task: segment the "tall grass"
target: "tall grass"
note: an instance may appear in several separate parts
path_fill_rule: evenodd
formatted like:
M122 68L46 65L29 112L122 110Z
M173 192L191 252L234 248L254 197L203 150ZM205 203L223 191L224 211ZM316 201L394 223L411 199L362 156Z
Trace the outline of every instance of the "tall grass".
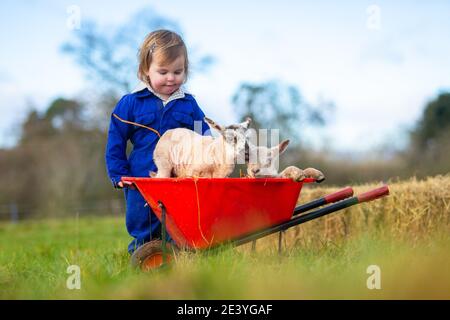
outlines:
M318 299L326 298L361 299L450 299L450 190L450 176L439 176L420 181L415 179L390 182L391 195L386 198L352 207L286 231L283 237L283 251L278 255L278 235L257 240L256 252L252 252L250 244L233 249L227 248L215 253L201 252L189 253L183 252L176 256L176 262L168 269L144 274L130 268L126 246L129 240L122 218L87 218L22 222L18 224L0 224L0 298L43 299L94 299L103 298L134 299L138 298L165 299ZM66 288L67 266L76 264L81 267L81 290L70 290ZM304 202L339 189L321 185L317 188L305 186L299 202ZM370 275L366 272L368 265L378 265L381 270L381 289L369 290L365 284ZM379 185L379 183L355 186L356 193L364 192Z
M389 181L390 195L372 202L351 207L342 211L338 214L333 214L300 226L294 232L291 238L308 244L334 241L344 238L352 237L369 232L380 237L390 237L415 243L434 236L436 232L441 231L450 232L450 175L444 176L429 177L424 180L418 180L414 178L404 181ZM309 188L305 187L298 202L306 202L338 190L342 187L330 188ZM353 186L356 195L382 185L383 183L376 183Z

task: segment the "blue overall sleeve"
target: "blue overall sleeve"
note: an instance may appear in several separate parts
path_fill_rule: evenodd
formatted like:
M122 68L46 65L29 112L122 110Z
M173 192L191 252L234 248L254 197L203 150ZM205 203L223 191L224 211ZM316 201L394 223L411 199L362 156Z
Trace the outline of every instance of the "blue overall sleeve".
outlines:
M130 119L131 107L129 96L126 95L118 102L111 116L105 155L107 171L109 177L114 187L118 189L118 184L122 176L129 176L129 164L126 153L127 142L130 138L132 126L121 121L114 116L115 115L124 120L133 121Z

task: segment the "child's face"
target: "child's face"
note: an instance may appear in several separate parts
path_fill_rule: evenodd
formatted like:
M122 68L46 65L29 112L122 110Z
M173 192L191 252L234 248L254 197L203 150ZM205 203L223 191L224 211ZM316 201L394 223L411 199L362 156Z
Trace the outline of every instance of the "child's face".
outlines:
M165 65L161 65L157 59L153 60L150 66L148 73L150 80L150 84L154 91L167 98L174 92L183 84L185 77L185 60L183 56L179 56L179 57L169 64Z

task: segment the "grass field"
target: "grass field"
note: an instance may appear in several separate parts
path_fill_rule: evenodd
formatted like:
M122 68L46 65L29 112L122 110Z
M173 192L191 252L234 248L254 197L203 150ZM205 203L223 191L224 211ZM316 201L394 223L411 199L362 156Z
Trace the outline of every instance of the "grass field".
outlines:
M284 238L283 253L278 255L278 239L276 235L258 240L256 252L252 252L249 245L236 248L226 248L214 254L182 252L170 268L150 273L142 273L131 268L126 248L130 240L125 229L124 219L84 217L60 220L27 221L16 224L0 223L0 299L7 299L285 299L450 299L450 176L438 176L423 181L411 180L390 182L391 195L383 199L353 207L288 230ZM66 268L71 265L79 265L81 272L81 289L69 290L66 285L69 275ZM303 187L301 203L338 189L323 185L318 188ZM376 265L380 268L381 289L367 289L367 279L372 275L367 273L369 265ZM356 193L363 192L380 184L355 186Z

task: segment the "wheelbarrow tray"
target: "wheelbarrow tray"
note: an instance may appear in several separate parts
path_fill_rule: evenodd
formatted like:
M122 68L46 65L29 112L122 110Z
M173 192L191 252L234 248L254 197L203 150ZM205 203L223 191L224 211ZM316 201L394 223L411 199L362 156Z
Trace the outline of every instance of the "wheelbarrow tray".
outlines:
M159 219L162 220L161 202L164 206L166 211L166 228L177 246L192 249L201 249L213 247L219 244L237 239L244 235L282 223L291 219L304 182L295 182L290 179L282 178L265 178L259 179L249 178L151 178L125 177L121 180L132 182L137 188L151 207Z

